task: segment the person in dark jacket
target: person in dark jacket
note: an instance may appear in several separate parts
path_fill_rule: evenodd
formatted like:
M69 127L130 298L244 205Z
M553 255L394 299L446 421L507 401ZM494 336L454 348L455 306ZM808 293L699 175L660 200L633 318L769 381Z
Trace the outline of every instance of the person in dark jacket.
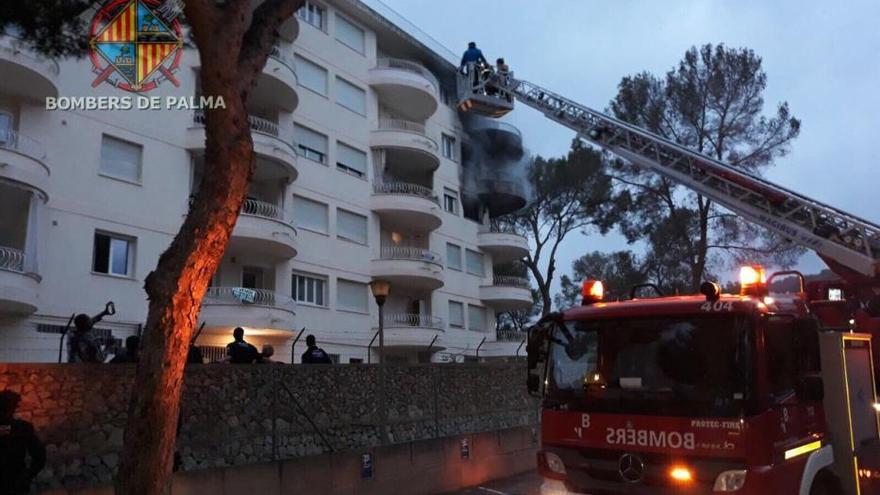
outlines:
M332 361L327 353L316 345L316 340L314 335L308 335L306 341L308 348L302 355L301 360L303 364L332 364Z
M75 330L68 340L68 363L103 363L105 358L104 354L99 341L94 335L93 331L93 326L95 322L100 321L100 316L91 317L86 314L79 314L74 319L74 326Z
M126 338L125 343L125 350L115 356L110 362L113 364L137 363L139 359L140 339L137 335L133 335Z
M255 362L260 358L260 354L256 347L244 340L244 329L240 327L236 327L233 333L234 341L227 345L227 355L231 363L236 364L250 364Z
M487 62L481 50L477 48L476 43L474 42L468 42L468 49L464 53L462 57L460 65L462 72L469 63L481 64L485 65Z
M11 390L0 391L0 495L15 495L28 493L33 479L45 467L46 457L46 450L43 444L36 435L32 424L14 417L17 408L21 398L19 394Z

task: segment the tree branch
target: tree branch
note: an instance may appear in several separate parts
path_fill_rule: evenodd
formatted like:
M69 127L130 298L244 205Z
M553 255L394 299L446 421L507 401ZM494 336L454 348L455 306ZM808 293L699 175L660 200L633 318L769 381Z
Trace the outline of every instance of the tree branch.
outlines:
M280 26L296 12L304 4L306 0L267 0L254 10L249 29L245 32L238 58L238 71L241 91L246 93L255 85L264 67L272 46L277 38Z

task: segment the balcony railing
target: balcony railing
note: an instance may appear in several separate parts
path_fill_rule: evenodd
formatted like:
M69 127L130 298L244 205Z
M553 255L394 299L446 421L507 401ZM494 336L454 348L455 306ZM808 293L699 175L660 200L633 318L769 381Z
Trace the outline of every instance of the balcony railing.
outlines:
M439 201L438 197L433 190L427 187L416 184L401 182L385 182L383 183L378 183L374 185L374 192L377 194L400 194L418 196L433 201L439 205Z
M272 219L284 222L284 215L282 209L273 204L248 198L244 203L240 214Z
M415 247L399 246L382 246L380 255L382 260L410 260L423 261L442 265L442 259L440 255L429 250Z
M46 153L41 143L12 129L0 129L0 148L18 152L36 160L41 161L46 158Z
M401 326L431 329L444 330L444 322L442 318L428 315L413 314L405 313L384 314L384 325L387 327L397 327Z
M270 120L255 116L249 115L248 119L250 130L275 137L279 137L278 125ZM196 111L194 114L194 123L200 126L205 126L205 114L201 111Z
M496 330L496 341L513 342L521 342L527 339L527 332L518 331L514 330Z
M289 297L267 289L259 289L235 287L209 287L204 298L204 304L234 304L264 306L272 307L287 310L292 312L295 308L295 303L293 299Z
M530 289L529 279L524 277L508 276L493 276L493 286L510 287L521 288L526 289Z
M20 250L12 248L0 246L0 269L18 272L24 272L26 257L24 252Z
M436 77L426 68L420 64L412 61L394 58L381 58L377 60L376 68L386 68L402 70L418 74L427 79L434 87L436 92L441 87Z
M483 232L495 233L510 234L526 237L521 228L513 224L505 223L500 223L492 221L488 227L484 227Z
M276 60L288 68L292 72L296 74L295 66L293 62L287 55L284 47L277 44L274 44L270 52L270 57Z
M416 133L424 136L426 132L424 124L403 119L385 118L380 118L378 126L378 130L392 130Z

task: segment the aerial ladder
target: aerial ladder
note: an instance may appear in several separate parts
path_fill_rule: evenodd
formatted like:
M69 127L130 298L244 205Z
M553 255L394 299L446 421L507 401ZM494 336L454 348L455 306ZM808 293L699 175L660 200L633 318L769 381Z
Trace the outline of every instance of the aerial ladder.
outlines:
M477 84L471 84L472 77L464 74L459 77L459 109L498 118L512 109L513 98L541 112L548 118L576 132L577 136L641 167L653 171L722 205L742 218L759 225L817 253L836 274L851 284L880 286L880 225L825 204L743 171L715 158L699 153L665 138L575 102L530 82L514 78L512 74L499 74L483 68L484 75Z

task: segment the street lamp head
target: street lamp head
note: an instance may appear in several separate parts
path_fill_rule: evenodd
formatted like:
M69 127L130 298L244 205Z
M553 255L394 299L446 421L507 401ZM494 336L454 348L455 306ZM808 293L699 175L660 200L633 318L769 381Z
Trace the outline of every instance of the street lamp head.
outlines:
M391 284L389 281L381 280L374 280L369 283L372 292L377 304L381 307L384 303L390 291Z

